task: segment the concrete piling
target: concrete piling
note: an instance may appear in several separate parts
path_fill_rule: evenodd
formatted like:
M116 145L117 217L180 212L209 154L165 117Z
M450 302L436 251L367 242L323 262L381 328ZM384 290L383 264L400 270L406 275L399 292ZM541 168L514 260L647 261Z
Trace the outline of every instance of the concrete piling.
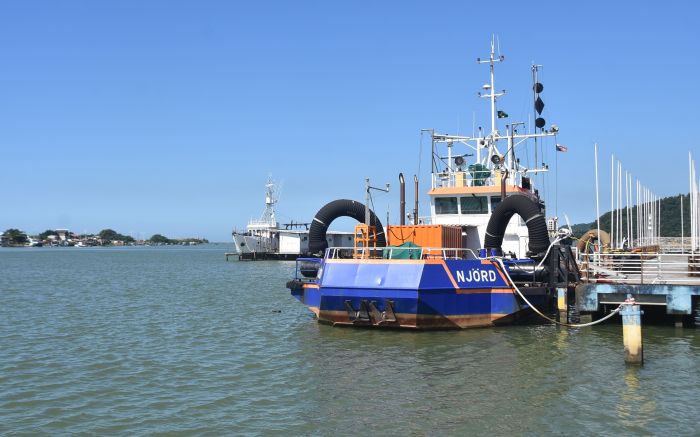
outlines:
M625 362L629 364L643 365L643 347L641 325L641 310L640 305L635 304L633 299L628 298L626 302L623 306L620 312L622 317L623 331L623 339L625 354Z

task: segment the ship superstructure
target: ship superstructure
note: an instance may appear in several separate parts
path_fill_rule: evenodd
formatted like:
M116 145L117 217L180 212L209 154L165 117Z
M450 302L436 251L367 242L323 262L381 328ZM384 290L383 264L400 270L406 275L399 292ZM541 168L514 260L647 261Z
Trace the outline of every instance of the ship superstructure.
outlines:
M491 132L485 135L479 127L479 135L471 137L438 133L431 129L422 131L430 135L432 155L431 187L429 193L432 224L462 226L466 239L465 246L475 251L482 247L489 218L504 197L516 193L530 197L541 205L544 215L544 203L541 199L533 176L550 171L546 164L529 168L522 164L516 152L530 141L542 141L547 137L555 137L560 129L555 125L547 126L541 115L544 105L540 95L544 87L538 80L539 65L532 66L535 125L534 132L526 133L520 132L527 130L524 122L506 123L504 132L498 129L497 120L509 116L503 111L497 109L498 98L506 94L506 90L496 92L495 65L505 60L504 56L497 56L493 41L488 59L477 59L478 64L488 64L490 72L489 81L478 95L490 102ZM527 225L521 217L515 216L510 222L503 237L502 250L519 258L525 257L529 240Z

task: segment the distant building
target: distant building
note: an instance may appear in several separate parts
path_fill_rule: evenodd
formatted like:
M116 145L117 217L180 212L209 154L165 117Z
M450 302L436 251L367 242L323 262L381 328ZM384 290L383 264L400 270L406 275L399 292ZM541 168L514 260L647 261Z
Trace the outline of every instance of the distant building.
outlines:
M9 237L4 234L6 233L2 233L1 235L0 233L0 246L5 247L9 246L10 245L10 241Z
M69 230L67 229L56 229L55 232L56 232L58 236L60 241L66 241L69 239L71 234Z

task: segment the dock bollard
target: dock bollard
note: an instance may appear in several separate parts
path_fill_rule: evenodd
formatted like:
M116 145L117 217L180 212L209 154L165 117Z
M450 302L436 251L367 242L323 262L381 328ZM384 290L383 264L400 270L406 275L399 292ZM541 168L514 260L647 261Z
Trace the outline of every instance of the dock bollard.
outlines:
M568 323L568 316L567 293L567 288L557 288L557 305L559 318L559 322Z
M643 365L643 349L641 325L641 312L640 305L636 304L634 298L629 294L620 312L622 317L623 331L623 340L625 352L625 362L630 364Z

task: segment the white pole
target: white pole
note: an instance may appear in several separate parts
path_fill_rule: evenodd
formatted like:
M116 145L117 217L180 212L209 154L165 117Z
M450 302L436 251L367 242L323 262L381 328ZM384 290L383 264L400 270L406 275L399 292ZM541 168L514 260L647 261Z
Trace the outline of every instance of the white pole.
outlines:
M615 218L614 209L614 153L611 156L611 208L610 225L610 229L611 249L615 248L614 231L614 216Z
M643 224L645 241L645 246L649 245L648 237L649 239L649 225L650 225L648 217L649 211L649 194L648 189L644 186L644 215L643 220L644 220Z
M640 201L639 184L639 180L637 180L636 183L636 226L637 242L636 246L640 246L639 242L641 237L640 230L639 222L640 212Z
M695 163L689 152L690 178L691 213L691 252L694 253L698 248L698 193L696 181L696 174Z
M691 182L692 204L691 210L692 230L692 235L691 239L692 243L692 252L695 253L698 249L698 213L699 209L698 202L698 189L696 181L696 174L695 161L691 159Z
M693 186L692 163L692 156L690 151L688 155L689 159L689 199L690 203L689 207L690 217L691 222L690 223L690 249L692 254L694 248L694 235L695 231L694 226L694 205Z
M689 159L689 199L690 203L689 207L690 213L690 218L691 222L690 226L691 236L690 234L691 242L690 248L691 252L694 252L695 246L694 235L695 237L695 224L694 220L695 214L694 203L695 199L693 191L693 173L692 156L690 151L688 155Z
M653 243L653 194L649 190L648 213L647 211L648 219L647 217L648 225L648 233L647 237L650 245L654 244Z
M651 223L649 220L649 189L645 187L644 190L644 245L649 246L649 226Z
M691 197L691 233L692 231L691 240L691 251L694 253L697 248L697 240L696 242L697 234L697 199L695 187L695 172L694 163L691 158L691 171L690 175L691 179L690 187Z
M680 196L680 200L681 220L681 252L683 255L684 251L684 217L683 211L684 213L683 206L683 194L681 194Z
M649 246L648 237L648 228L649 224L648 219L648 210L649 206L648 201L648 189L644 186L644 194L643 217L643 224L642 222L643 227L645 242L645 246Z
M647 236L648 244L651 245L653 244L653 193L647 188L648 195L647 210Z
M621 176L622 168L621 163L618 159L618 165L617 198L617 238L618 242L617 247L619 248L621 244L622 240L622 224L621 205L622 201L621 186Z
M625 221L626 219L625 226L625 232L627 235L627 246L629 246L631 241L630 236L630 191L628 183L629 175L625 169Z
M658 220L659 206L659 197L655 195L654 198L654 225L655 223L654 230L655 244L658 245L659 243L659 224Z
M657 244L661 245L661 239L660 241L661 235L661 204L662 198L658 196L657 218L658 216L657 223Z
M596 142L594 145L595 167L595 177L596 199L596 220L597 226L598 246L598 250L599 256L601 251L600 224L599 199L599 192L598 169L598 146ZM600 255L597 260L600 262Z
M632 245L633 237L632 214L633 197L632 196L632 177L631 172L628 177L628 193L629 191L628 198L628 231L630 246Z
M655 244L656 242L654 239L654 235L656 235L656 196L654 196L654 193L651 193L650 205L651 207L651 214L649 217L651 220L651 244Z

